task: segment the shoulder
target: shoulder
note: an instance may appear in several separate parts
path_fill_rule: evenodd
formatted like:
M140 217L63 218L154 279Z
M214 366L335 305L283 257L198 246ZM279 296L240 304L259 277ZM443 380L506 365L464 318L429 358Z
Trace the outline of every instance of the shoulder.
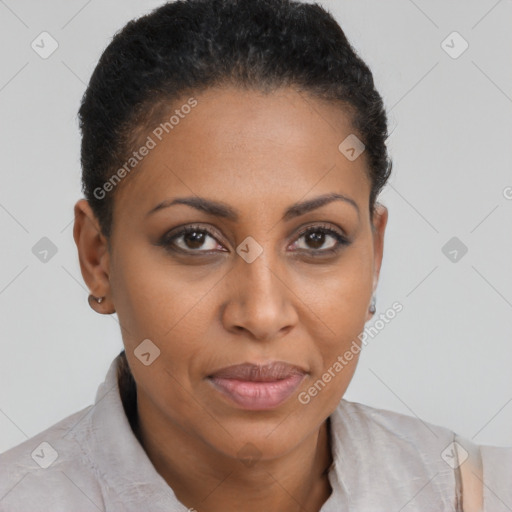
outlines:
M0 454L0 510L5 511L51 509L55 511L65 510L80 505L80 510L98 510L95 500L99 494L99 483L94 474L94 469L87 454L74 437L69 435L76 427L87 428L87 417L93 406L89 406L61 420L47 429L14 447Z
M421 418L342 399L338 406L331 416L335 430L334 435L340 438L344 437L359 444L362 454L367 453L371 459L371 466L382 464L379 470L387 470L390 475L394 474L393 465L405 468L411 476L421 477L421 481L427 481L436 486L439 493L452 494L456 505L458 500L461 508L464 502L464 512L480 512L483 507L494 512L503 512L512 510L512 447L504 447L479 445L445 427L421 420Z
M455 434L450 429L427 422L417 417L342 399L331 416L331 421L334 458L340 461L337 470L339 480L345 483L353 503L362 509L371 505L377 507L380 502L399 510L407 504L407 510L421 510L425 512L456 509L456 478L451 450Z

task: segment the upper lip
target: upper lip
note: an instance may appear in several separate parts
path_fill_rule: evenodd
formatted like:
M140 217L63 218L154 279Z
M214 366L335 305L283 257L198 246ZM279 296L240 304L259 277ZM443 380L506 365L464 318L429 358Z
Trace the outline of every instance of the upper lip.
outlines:
M282 361L275 361L265 364L243 363L223 368L208 376L213 377L233 379L248 381L272 381L281 380L293 375L303 375L307 372L300 367Z

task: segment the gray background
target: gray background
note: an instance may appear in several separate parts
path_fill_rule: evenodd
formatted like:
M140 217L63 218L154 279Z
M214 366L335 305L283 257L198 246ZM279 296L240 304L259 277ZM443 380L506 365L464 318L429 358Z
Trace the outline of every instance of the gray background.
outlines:
M394 162L393 176L380 198L390 211L375 319L398 300L405 308L367 344L345 398L378 407L398 411L451 429L479 444L512 445L512 143L511 1L327 0L321 3L333 12L353 45L373 70L377 86L387 104L391 134L388 143ZM79 135L76 113L89 76L113 34L128 21L163 3L149 0L49 0L44 2L0 0L0 88L1 150L0 225L1 233L0 302L2 355L0 363L0 453L91 403L112 359L123 348L116 316L99 316L89 308L72 235L73 206L80 195ZM49 32L60 46L49 58L43 60L30 46L43 30ZM442 42L455 30L470 44L458 58L451 58L442 47ZM43 263L31 250L44 236L51 240L58 252ZM465 255L452 262L441 249L454 236L469 249ZM447 38L453 52L461 49L460 40Z

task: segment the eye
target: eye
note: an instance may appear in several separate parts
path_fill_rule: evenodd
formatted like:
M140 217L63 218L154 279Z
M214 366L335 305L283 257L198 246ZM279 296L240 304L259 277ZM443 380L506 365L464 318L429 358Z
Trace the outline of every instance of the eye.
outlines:
M300 233L297 240L294 244L300 246L299 241L304 237L304 245L298 249L317 255L337 253L343 246L349 245L350 242L339 231L326 226L327 225L315 225L307 228Z
M171 250L175 250L183 252L194 252L207 253L211 251L216 251L219 247L223 247L217 242L215 233L204 227L194 226L188 226L174 233L166 233L159 244ZM204 250L197 250L201 248Z
M180 229L179 231L166 233L161 240L158 245L165 247L170 251L191 253L209 253L221 251L227 252L225 248L217 241L217 235L207 227L191 225ZM299 233L297 240L293 245L300 250L315 255L321 255L337 253L342 247L351 244L338 230L332 228L327 225L316 225L310 226ZM304 237L304 245L298 242Z

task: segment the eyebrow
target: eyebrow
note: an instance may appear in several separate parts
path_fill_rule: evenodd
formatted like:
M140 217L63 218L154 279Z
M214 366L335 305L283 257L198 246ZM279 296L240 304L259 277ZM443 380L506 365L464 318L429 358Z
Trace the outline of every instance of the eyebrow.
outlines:
M180 197L169 200L165 200L159 203L146 214L146 217L160 210L179 204L187 205L205 213L235 222L239 221L239 211L224 203L196 196L191 197ZM319 196L313 199L296 203L287 208L281 220L287 221L321 207L335 201L342 201L352 205L356 210L359 218L360 214L358 204L351 198L341 194L332 193Z

